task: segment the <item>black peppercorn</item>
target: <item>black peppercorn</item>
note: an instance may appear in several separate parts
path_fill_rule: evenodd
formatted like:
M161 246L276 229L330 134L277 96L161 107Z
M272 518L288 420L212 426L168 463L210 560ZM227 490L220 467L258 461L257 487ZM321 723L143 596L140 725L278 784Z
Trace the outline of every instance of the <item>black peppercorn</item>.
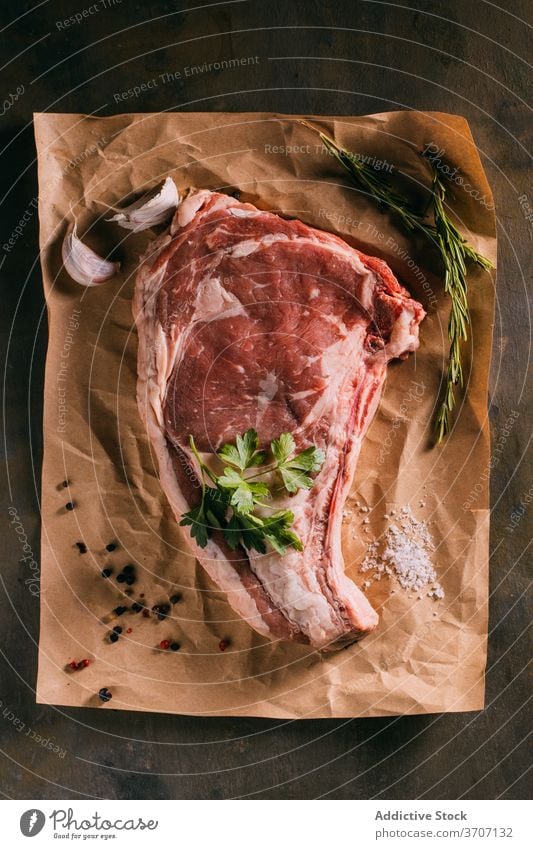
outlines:
M112 696L111 692L106 687L102 687L99 691L98 695L101 700L101 701L106 702L110 700L111 700Z
M65 507L68 511L72 511L74 509L75 505L75 503L73 502L68 502L65 506Z
M166 619L168 614L170 610L170 605L165 603L161 604L157 604L153 606L152 611L156 614L159 620L162 621Z

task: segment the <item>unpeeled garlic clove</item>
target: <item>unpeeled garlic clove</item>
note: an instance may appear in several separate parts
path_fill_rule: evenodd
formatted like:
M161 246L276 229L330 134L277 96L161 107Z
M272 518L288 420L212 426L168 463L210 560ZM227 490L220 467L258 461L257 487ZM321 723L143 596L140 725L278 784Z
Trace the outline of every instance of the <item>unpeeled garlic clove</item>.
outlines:
M120 270L120 263L107 260L101 257L77 237L75 222L65 235L62 246L62 257L64 266L71 278L82 285L89 287L100 285L114 276Z
M117 222L121 226L134 232L138 232L165 222L171 217L180 202L179 192L172 178L168 177L136 201L120 210L108 220Z

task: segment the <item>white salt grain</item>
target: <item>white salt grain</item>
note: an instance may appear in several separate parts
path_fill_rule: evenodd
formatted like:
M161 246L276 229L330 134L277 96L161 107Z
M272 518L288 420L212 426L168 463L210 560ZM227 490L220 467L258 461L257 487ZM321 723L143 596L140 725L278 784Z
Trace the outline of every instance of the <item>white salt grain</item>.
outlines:
M431 584L431 590L426 594L435 599L444 598L444 592L437 580L437 576L431 561L431 554L435 547L426 523L415 518L410 507L406 506L398 511L397 524L391 523L386 530L380 544L376 541L370 545L360 570L364 573L371 573L371 582L380 580L385 576L395 580L406 591L420 590Z

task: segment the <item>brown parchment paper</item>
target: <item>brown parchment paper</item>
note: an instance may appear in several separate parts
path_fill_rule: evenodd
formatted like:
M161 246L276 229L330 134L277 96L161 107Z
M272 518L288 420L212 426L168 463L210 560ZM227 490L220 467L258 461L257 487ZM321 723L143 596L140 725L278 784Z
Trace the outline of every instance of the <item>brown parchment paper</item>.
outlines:
M448 308L434 253L425 244L406 237L394 221L350 185L344 173L297 116L255 113L126 114L102 119L78 114L36 114L41 260L49 319L49 343L46 366L42 492L42 591L37 700L42 703L210 715L249 715L284 718L367 716L475 710L483 707L487 625L489 436L487 422L487 386L493 319L494 286L492 276L471 268L469 280L472 328L464 353L467 393L457 412L454 431L440 448L430 447L433 412L447 352L446 328ZM136 260L155 233L132 234L104 221L101 202L115 203L171 174L179 188L240 189L242 199L337 233L363 251L383 257L427 309L418 354L391 365L380 408L365 441L345 518L343 543L348 575L362 584L359 566L368 543L386 530L385 513L409 504L416 516L427 521L435 542L434 563L446 594L440 602L395 588L384 579L368 591L382 618L376 632L343 652L321 655L303 646L266 641L235 615L192 556L159 487L153 457L135 405L136 336L130 311ZM422 203L429 172L417 153L430 143L453 172L449 200L463 230L481 252L496 261L495 225L490 190L465 119L444 114L403 112L357 117L305 117L381 167L395 166L390 176ZM88 244L123 261L120 276L100 288L85 289L69 279L61 266L61 239L74 214ZM113 610L143 596L149 607L178 592L183 596L164 622L128 611L118 619ZM138 578L130 597L114 578L125 563L136 563ZM68 660L91 659L90 667L76 673L64 670ZM108 643L109 630L118 622L125 630L117 644ZM163 638L180 642L180 652L159 651ZM105 706L96 695L105 685L113 694ZM109 564L115 572L109 580L99 574ZM84 540L89 550L80 555L75 542ZM109 554L104 546L115 539L119 547ZM225 652L218 650L221 638L231 641Z

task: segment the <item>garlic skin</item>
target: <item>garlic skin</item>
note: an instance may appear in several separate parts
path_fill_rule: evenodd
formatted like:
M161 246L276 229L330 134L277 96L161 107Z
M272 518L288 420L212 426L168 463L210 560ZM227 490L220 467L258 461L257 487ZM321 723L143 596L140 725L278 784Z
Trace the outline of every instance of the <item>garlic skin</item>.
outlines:
M180 202L180 196L177 188L172 178L168 177L136 201L120 210L107 221L116 221L120 226L133 232L139 232L159 224L165 223L173 214Z
M78 238L76 231L76 222L65 235L62 245L62 256L64 267L71 278L83 286L91 287L100 285L114 276L120 270L120 263L109 261L101 257Z

